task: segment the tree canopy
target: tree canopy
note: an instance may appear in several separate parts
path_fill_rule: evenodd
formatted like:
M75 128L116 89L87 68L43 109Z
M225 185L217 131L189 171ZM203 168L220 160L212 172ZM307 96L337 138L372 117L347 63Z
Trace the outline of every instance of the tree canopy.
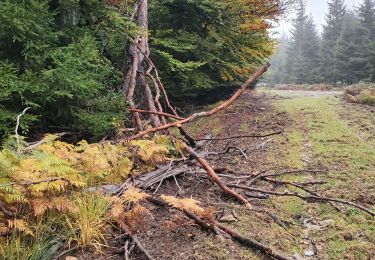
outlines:
M96 0L5 0L0 2L0 136L5 136L13 131L17 115L26 107L32 107L21 121L21 128L24 132L28 130L34 133L46 131L79 131L84 135L99 138L107 134L114 125L126 125L128 105L123 96L123 78L126 73L131 50L129 50L130 43L139 30L134 20L138 1ZM235 86L272 53L274 44L267 31L271 26L270 21L278 19L285 1L267 0L260 1L246 0L215 1L211 0L159 0L150 2L148 8L149 16L148 33L151 56L172 99L178 101L201 96L211 89Z

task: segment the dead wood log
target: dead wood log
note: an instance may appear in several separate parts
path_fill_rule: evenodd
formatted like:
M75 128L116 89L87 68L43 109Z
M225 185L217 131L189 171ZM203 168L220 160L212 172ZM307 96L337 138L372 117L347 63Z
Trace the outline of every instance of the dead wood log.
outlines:
M150 77L150 78L153 82L157 93L155 97L155 102L159 103L160 93L160 89L163 93L163 97L166 104L168 108L172 111L174 115L178 116L177 112L176 111L171 105L168 96L159 76L158 70L149 56L149 49L147 53L143 52L145 51L137 44L135 45L139 50L142 54L143 54L150 66L146 73L146 75ZM154 70L156 78L151 75L151 70Z
M167 129L171 127L178 127L182 125L200 118L210 116L226 108L232 104L245 90L245 89L259 77L266 72L270 65L270 63L266 63L255 72L227 101L216 107L211 110L203 112L196 113L182 120L175 122L166 124L161 126L148 129L144 131L140 131L139 133L128 138L128 140L132 140L137 139L145 135Z
M138 0L138 7L136 10L137 24L141 32L134 39L130 47L131 57L131 61L124 80L123 91L129 104L131 109L135 109L134 95L137 85L143 88L148 109L153 112L157 112L155 102L153 98L152 92L145 77L145 70L144 65L145 55L148 55L149 51L148 42L148 0ZM135 125L139 131L143 130L142 124L140 118L139 113L133 110L132 114ZM160 120L158 115L154 114L149 114L152 125L156 127L160 126Z
M313 195L303 195L296 192L280 192L268 190L265 190L242 185L232 184L228 184L229 187L232 187L246 190L250 191L255 192L277 196L282 196L297 197L308 202L312 201L333 202L351 206L361 210L371 215L371 216L375 216L375 212L374 212L369 209L365 207L352 202L340 199L321 196Z
M193 164L195 162L191 161L186 161L188 162L184 162L184 164L175 166L170 168L170 171L169 169L169 165L163 165L154 171L144 174L136 178L135 181L134 186L135 186L142 189L147 189L159 183L160 183L161 180L170 178L189 171L190 169L189 165Z

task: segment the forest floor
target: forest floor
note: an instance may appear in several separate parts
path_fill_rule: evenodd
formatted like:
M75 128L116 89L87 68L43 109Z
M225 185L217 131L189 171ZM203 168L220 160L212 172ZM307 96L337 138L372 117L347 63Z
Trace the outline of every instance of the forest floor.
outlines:
M323 169L325 173L314 173L302 172L298 174L283 175L282 180L299 181L324 180L325 184L312 188L325 196L346 199L375 209L375 107L346 103L340 99L341 92L266 90L247 91L229 108L211 117L195 122L187 127L188 132L196 138L201 138L209 133L215 137L252 134L264 134L280 130L285 133L282 135L259 138L236 139L223 141L212 141L203 148L208 151L220 152L231 146L240 148L245 154L239 152L209 157L208 161L216 168L224 168L233 170L232 176L224 179L228 182L233 182L235 177L266 171L275 173L290 169ZM265 209L268 214L246 208L227 196L197 168L197 173L177 176L176 181L172 179L164 182L157 193L198 199L203 207L216 209L216 217L245 236L253 238L297 259L373 259L375 255L375 218L353 208L337 205L341 211L326 203L306 202L294 197L271 197L267 199L249 199L254 209ZM138 233L138 238L150 254L156 259L266 259L263 255L242 246L230 239L206 233L174 210L148 205L152 215L144 224L143 230ZM121 239L113 237L107 241L110 247L104 250L105 256L96 255L94 259L124 259L123 255L115 254L113 248L124 246ZM256 187L272 190L285 191L284 185L279 187L257 179ZM143 254L135 252L131 259L144 259ZM95 256L82 254L83 259L91 259ZM242 190L237 191L246 195Z

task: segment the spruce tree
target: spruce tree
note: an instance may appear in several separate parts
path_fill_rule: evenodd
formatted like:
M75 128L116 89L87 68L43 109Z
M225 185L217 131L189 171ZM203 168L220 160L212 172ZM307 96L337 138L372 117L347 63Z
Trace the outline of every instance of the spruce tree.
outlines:
M360 28L359 29L360 45L358 51L358 59L361 63L361 70L359 74L360 80L366 80L370 78L370 74L371 66L369 57L371 56L371 51L370 49L372 44L375 40L375 4L374 0L364 0L362 4L358 7L357 13L359 21Z
M375 40L375 1L373 0L363 0L363 2L359 7L357 11L358 15L358 18L360 22L361 28L362 31L367 38L372 41Z
M286 62L287 58L287 53L289 46L290 42L288 37L285 33L278 39L278 43L275 50L275 54L272 56L271 61L272 66L271 67L269 71L269 75L268 82L272 85L283 83L287 83L287 80L286 80L288 76L290 71L288 71L289 65L288 67Z
M359 21L353 14L347 14L344 19L343 24L342 30L334 48L336 71L336 79L341 82L345 84L351 84L356 83L360 80L363 79L367 61L361 57L362 45L362 40Z
M337 63L336 62L334 51L337 41L340 36L345 15L347 14L347 10L343 0L332 0L328 3L329 7L328 15L327 13L326 18L326 24L323 28L322 40L321 51L321 67L320 72L322 76L324 81L330 83L336 83L338 79Z
M314 23L312 17L307 15L305 5L303 1L300 1L298 12L293 24L292 37L291 44L289 45L287 65L289 68L290 77L286 80L290 83L295 83L299 84L306 83L316 83L318 80L317 75L318 75L317 71L319 67L319 42L320 40Z

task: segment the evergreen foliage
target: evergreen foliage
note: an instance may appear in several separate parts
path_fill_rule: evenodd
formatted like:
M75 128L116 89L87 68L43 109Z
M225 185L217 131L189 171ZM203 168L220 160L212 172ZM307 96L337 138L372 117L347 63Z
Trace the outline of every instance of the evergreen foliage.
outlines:
M280 40L280 47L273 58L273 63L269 80L270 84L291 83L296 84L329 83L352 84L362 81L375 81L375 10L375 4L374 0L365 0L353 11L347 9L343 0L332 0L328 3L329 7L329 11L326 17L326 24L323 28L322 34L320 39L311 18L305 14L303 1L299 2L301 7L298 11L294 21L290 41L284 35Z
M43 0L17 1L3 0L0 5L0 137L11 132L14 128L16 115L27 106L31 107L31 114L23 117L21 128L26 131L29 126L45 129L80 129L95 136L100 136L111 128L112 118L116 118L120 121L124 121L126 115L125 111L126 105L120 97L117 88L121 79L121 72L116 64L121 55L118 49L109 49L113 46L121 46L118 42L124 42L126 38L123 26L128 23L114 8L104 5L103 1L73 0L55 0L51 1ZM90 116L95 114L95 120ZM104 109L108 104L112 104Z
M138 30L134 23L133 13L137 1L99 0L3 0L0 4L0 139L14 131L16 116L26 107L32 107L22 119L20 127L24 135L30 129L31 133L46 132L79 131L87 137L97 140L106 135L116 124L124 125L128 116L122 92L123 79L126 72L131 50L128 48ZM159 0L149 2L149 32L151 56L170 95L175 101L205 95L207 91L220 87L232 87L245 79L255 67L272 53L274 44L267 31L271 26L270 21L275 20L280 13L279 9L283 1L269 0L219 0ZM141 104L145 100L135 100Z
M338 80L338 70L334 52L337 40L340 36L342 30L344 18L347 14L347 10L343 0L333 0L328 3L329 9L328 13L326 17L326 24L323 29L321 48L321 59L322 61L320 71L323 77L323 81L329 83L336 83Z
M313 83L317 81L316 78L318 76L317 69L319 66L319 56L317 51L319 48L319 38L315 26L311 17L306 14L305 4L301 0L296 19L294 21L294 28L292 32L292 38L287 51L288 54L287 63L290 68L290 72L286 74L288 75L287 81L299 84L306 82L307 83Z
M246 1L234 0L230 1L196 0L161 0L153 1L150 7L150 21L152 57L159 69L162 78L171 96L180 100L189 97L194 97L204 94L208 90L222 86L231 86L244 79L261 62L272 52L273 42L270 38L266 29L271 26L265 20L274 18L265 15L254 15L254 10L261 12L272 4L272 1Z
M336 45L334 49L335 67L336 79L341 81L345 84L351 84L355 83L364 78L364 75L366 75L366 66L367 60L361 57L361 51L363 50L361 45L362 41L360 26L358 22L352 14L347 14L344 19L343 23L343 27L341 31L340 36L336 41Z
M288 36L284 34L280 38L276 47L275 56L274 54L271 60L272 67L271 65L268 81L272 85L279 83L284 83L288 82L289 72L290 66L287 62L289 45L290 44Z

